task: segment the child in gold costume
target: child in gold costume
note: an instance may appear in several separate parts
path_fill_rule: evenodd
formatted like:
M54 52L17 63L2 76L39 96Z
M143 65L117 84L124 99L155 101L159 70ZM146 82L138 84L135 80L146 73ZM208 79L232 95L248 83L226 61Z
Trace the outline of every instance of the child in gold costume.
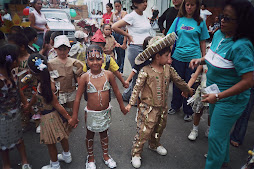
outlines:
M170 50L169 46L175 41L171 39L176 37L172 34L173 35L167 35L165 38L157 37L152 38L149 42L149 47L140 54L139 54L135 60L135 64L140 64L152 58L152 62L148 65L144 66L141 70L139 74L128 105L126 107L127 110L130 110L131 106L135 104L137 100L140 93L141 93L138 116L137 121L137 133L134 139L132 151L132 160L131 160L133 167L138 168L141 166L141 154L143 147L144 143L148 140L150 149L155 151L161 155L166 155L167 151L160 143L160 138L166 125L167 117L167 97L169 86L170 81L177 85L178 88L188 95L188 94L192 95L193 91L180 77L176 72L173 67L167 64L168 60L168 55L170 54Z

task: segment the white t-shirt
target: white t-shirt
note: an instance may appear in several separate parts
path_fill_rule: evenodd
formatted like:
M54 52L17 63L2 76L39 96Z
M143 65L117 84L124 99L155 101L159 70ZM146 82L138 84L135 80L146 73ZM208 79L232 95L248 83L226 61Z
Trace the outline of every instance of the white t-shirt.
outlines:
M205 9L205 10L200 9L200 16L206 23L206 20L208 15L212 15L213 14L209 11Z
M133 38L134 43L133 41L131 44L143 44L144 39L149 36L151 36L150 32L151 30L151 26L149 20L144 14L142 15L137 14L134 9L131 13L124 16L123 20L128 23L127 28L129 33Z
M5 14L2 18L2 20L7 20L12 21L11 15L9 13Z

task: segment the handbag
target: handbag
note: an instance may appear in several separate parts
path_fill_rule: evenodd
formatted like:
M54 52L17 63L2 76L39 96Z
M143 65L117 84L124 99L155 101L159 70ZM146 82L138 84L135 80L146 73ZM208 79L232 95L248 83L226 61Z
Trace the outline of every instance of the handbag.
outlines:
M177 31L176 33L178 23L180 18L181 17L178 17L176 22L175 31L174 31L176 34L177 36ZM173 55L176 45L176 39L172 49L171 53L171 57Z

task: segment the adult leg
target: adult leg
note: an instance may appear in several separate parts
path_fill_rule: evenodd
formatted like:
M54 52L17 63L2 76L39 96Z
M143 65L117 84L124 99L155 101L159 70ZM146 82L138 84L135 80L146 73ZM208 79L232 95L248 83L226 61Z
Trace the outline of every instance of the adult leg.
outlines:
M175 84L173 84L173 94L171 104L171 108L175 110L175 111L180 109L182 105L183 99L182 95L181 97L181 92L183 92L179 90ZM173 62L172 63L172 67L174 67L174 68L178 74L183 80L185 76L185 66L184 62L181 62L173 58L172 57Z
M129 45L128 50L128 58L130 63L132 67L135 65L135 59L137 55L143 51L142 46L134 45ZM125 89L122 95L124 101L129 101L134 85L135 87L136 80L138 76L138 72L137 72L132 79L132 81L130 85L129 84L129 88Z
M234 129L230 136L231 142L234 146L238 146L243 143L244 138L247 130L248 122L249 118L254 106L254 88L252 88L250 98L248 104L240 117L237 121L235 125Z
M240 114L237 112L227 111L230 110L234 110L235 105L230 105L230 103L224 103L219 102L214 105L210 104L211 121L211 125L208 138L208 154L206 162L205 169L220 169L223 163L225 162L229 162L229 134L232 127L237 119L239 118ZM238 106L240 107L236 107L236 111L238 110L243 106Z
M189 68L189 62L184 62L185 70L184 72L186 73L182 76L181 76L186 83L188 83L189 79L190 81L191 76L195 71L196 70L191 70L193 69ZM183 98L183 108L184 114L191 116L193 113L193 111L190 105L187 105L187 98Z
M9 150L8 149L6 150L1 150L1 153L3 165L3 169L10 169L11 167L9 155Z

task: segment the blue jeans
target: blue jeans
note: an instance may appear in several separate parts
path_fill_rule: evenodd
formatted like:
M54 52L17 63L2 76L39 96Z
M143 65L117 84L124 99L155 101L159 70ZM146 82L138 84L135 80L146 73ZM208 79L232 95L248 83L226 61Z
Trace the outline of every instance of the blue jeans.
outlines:
M248 122L249 118L254 106L254 88L252 88L251 91L251 93L249 101L245 109L240 117L237 121L235 125L234 129L230 136L230 139L234 141L240 143L238 144L242 144L247 130Z
M192 110L191 106L187 105L187 99L182 97L181 92L182 94L182 91L178 89L176 85L174 83L173 86L173 95L171 103L171 108L175 110L176 110L180 109L183 104L183 110L186 115L191 115L193 114L193 110ZM193 72L194 73L196 71L189 68L189 62L182 62L177 60L173 58L172 57L173 63L172 61L172 65L178 74L187 84L190 79Z
M124 62L125 58L125 50L119 47L117 47L115 48L117 55L117 63L119 67L119 72L123 73ZM123 44L124 36L120 34L113 32L113 35L116 41L121 45Z
M141 53L143 51L143 47L139 45L132 45L131 43L127 49L127 51L128 59L132 67L134 67L135 63L135 59L139 53ZM131 96L132 91L135 85L137 77L138 77L138 71L133 77L131 82L128 88L124 90L123 94L122 95L124 101L129 101L129 100Z
M41 51L42 48L44 39L43 40L44 36L44 33L39 33L38 32L37 37L38 38L35 44L39 46Z

